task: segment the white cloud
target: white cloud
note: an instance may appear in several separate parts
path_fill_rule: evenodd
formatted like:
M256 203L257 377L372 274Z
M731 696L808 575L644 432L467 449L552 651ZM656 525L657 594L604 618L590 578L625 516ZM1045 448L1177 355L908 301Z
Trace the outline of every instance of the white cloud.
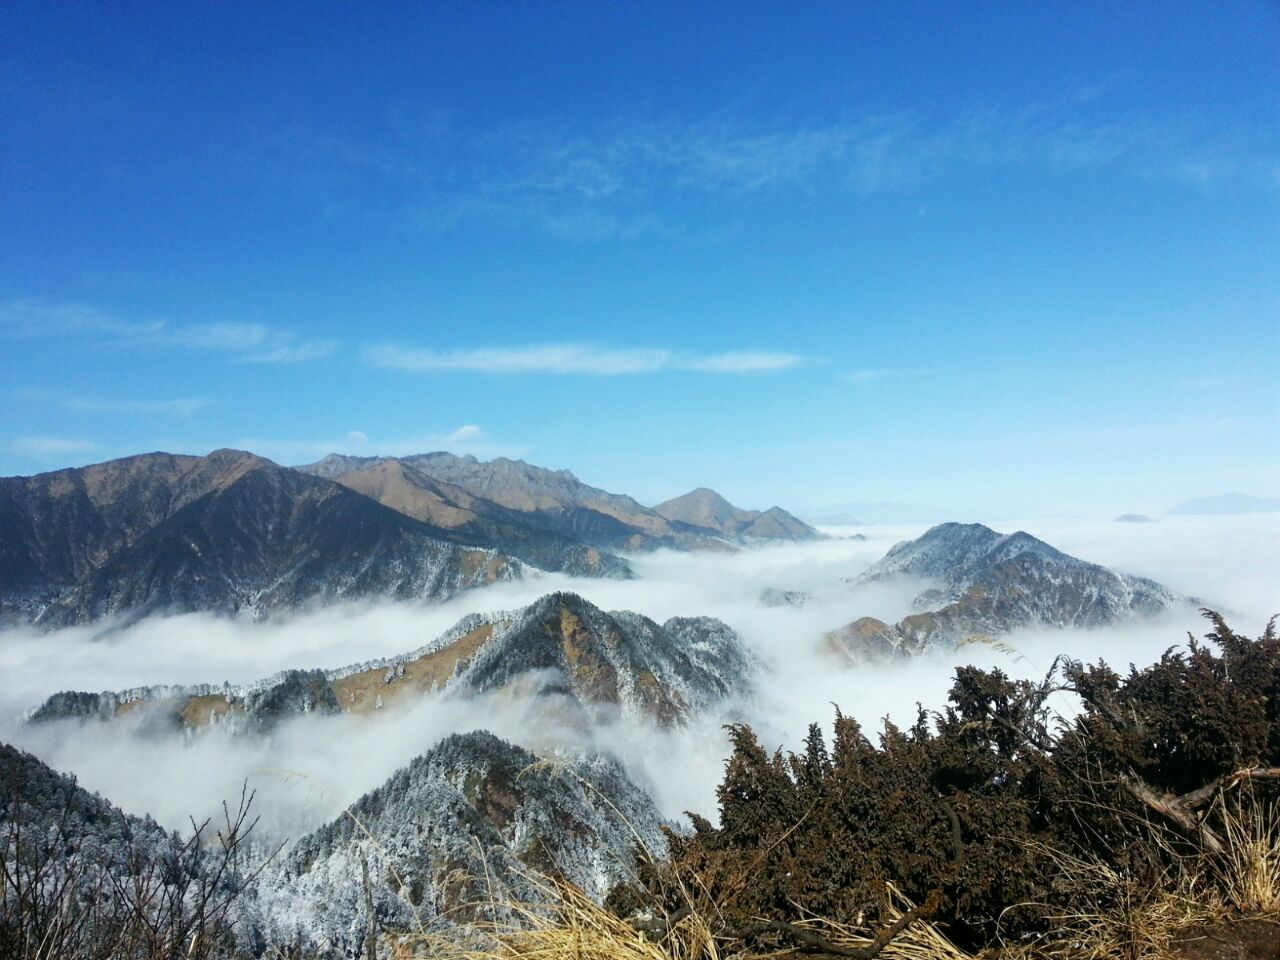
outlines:
M0 302L0 335L24 339L94 335L111 340L168 348L177 348L226 353L243 362L270 364L309 362L329 356L337 349L337 341L329 339L306 340L291 331L256 323L228 322L181 325L162 320L139 322L123 320L95 308L81 304L48 302L31 298Z
M309 362L325 358L331 355L336 351L338 344L337 340L328 339L302 342L284 342L261 351L249 353L242 357L244 362L259 364L293 364Z
M1068 172L1107 169L1124 176L1195 186L1230 179L1273 188L1276 162L1268 131L1205 121L1190 115L1153 118L1120 109L1108 95L1117 84L1109 81L1049 99L1019 103L975 103L948 113L903 109L853 109L806 123L723 110L708 116L641 116L626 114L578 125L556 117L536 117L491 129L469 140L436 130L431 141L416 143L313 143L299 155L303 163L339 168L348 175L390 179L417 189L417 217L425 227L447 228L465 220L485 220L513 228L531 227L565 239L591 241L697 229L696 215L665 223L661 212L676 195L736 202L755 196L789 194L815 203L852 195L906 191L957 173L995 168L1018 168Z
M165 321L135 322L125 321L83 304L49 302L34 298L17 298L0 304L0 332L15 338L40 338L92 334L123 338L143 338L160 334L165 328Z
M611 349L575 344L551 344L509 348L486 348L445 351L387 346L373 347L366 356L372 365L392 369L430 371L462 371L492 373L537 373L615 375L654 372L670 363L671 351L656 349Z
M377 367L414 371L459 371L495 374L582 374L602 376L645 374L670 369L722 373L741 373L779 370L798 365L803 359L796 354L741 351L702 355L655 348L610 348L587 344L544 344L504 348L483 348L445 351L385 345L372 348L366 352L366 361Z
M331 453L339 453L356 456L403 456L443 450L461 455L468 454L484 459L499 457L519 458L527 453L527 448L495 442L477 424L466 424L452 431L424 434L398 438L380 439L362 430L350 430L343 437L316 440L298 439L242 438L232 445L237 448L251 450L282 464L298 464L316 461Z

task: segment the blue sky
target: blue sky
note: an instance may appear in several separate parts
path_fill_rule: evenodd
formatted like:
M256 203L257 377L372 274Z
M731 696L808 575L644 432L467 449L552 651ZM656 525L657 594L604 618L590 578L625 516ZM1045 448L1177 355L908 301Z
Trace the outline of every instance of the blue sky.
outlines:
M331 451L407 453L430 449L523 457L653 502L705 483L746 505L815 510L864 499L921 502L980 516L1162 509L1185 497L1231 491L1280 493L1280 7L1274 4L754 4L551 3L362 5L5 4L0 23L0 474L28 473L144 451L245 447L290 464Z

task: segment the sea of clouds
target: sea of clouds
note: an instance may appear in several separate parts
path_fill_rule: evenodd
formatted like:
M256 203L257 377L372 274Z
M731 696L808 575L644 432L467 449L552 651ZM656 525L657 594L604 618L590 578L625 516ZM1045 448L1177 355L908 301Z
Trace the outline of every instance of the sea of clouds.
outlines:
M327 820L449 733L483 728L540 752L604 751L618 757L670 818L690 809L712 817L727 744L724 722L746 720L769 748L797 746L811 721L829 726L835 704L873 730L885 716L909 724L919 703L932 710L942 706L957 663L997 666L1016 676L1042 677L1059 654L1121 666L1148 662L1206 627L1192 606L1151 621L1106 629L1021 631L997 646L972 646L891 666L848 668L822 650L821 634L863 615L894 621L906 613L919 584L855 588L850 582L896 542L922 534L924 525L831 528L832 539L812 543L764 546L733 554L661 552L634 557L635 581L610 581L542 575L472 591L443 604L357 603L311 610L267 622L199 614L150 618L123 628L9 629L0 635L0 738L30 751L132 813L148 813L175 829L214 812L246 782L256 790L265 833L293 838ZM125 723L23 724L23 714L59 690L115 690L158 683L249 682L292 667L331 668L406 652L434 639L467 613L517 609L554 590L573 590L605 610L635 610L660 622L672 616L713 616L730 623L765 665L752 695L678 729L664 729L602 713L592 724L567 722L554 703L498 697L464 701L430 696L408 708L362 717L302 717L263 737L231 737L218 730L171 736L142 735ZM1280 608L1280 516L1163 518L1146 524L1054 519L996 526L1002 530L1023 529L1076 556L1153 579L1226 613L1236 630L1255 635ZM764 606L759 597L767 587L813 594L804 606Z

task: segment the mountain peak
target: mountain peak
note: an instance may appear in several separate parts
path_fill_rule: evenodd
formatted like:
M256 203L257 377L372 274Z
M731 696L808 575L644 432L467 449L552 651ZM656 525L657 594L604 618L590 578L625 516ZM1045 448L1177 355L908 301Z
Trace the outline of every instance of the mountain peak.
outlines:
M739 509L715 490L705 487L698 487L683 495L656 505L653 511L671 521L716 531L729 538L737 540L796 540L815 539L822 535L786 511L776 506L764 511Z
M862 618L829 639L845 655L857 649L861 657L916 652L938 643L960 643L974 637L993 637L1026 626L1095 626L1153 614L1180 602L1180 598L1152 580L1117 573L1066 554L1024 531L1002 534L982 524L941 523L915 540L898 543L858 580L863 583L913 577L936 585L915 598L916 613L891 626Z

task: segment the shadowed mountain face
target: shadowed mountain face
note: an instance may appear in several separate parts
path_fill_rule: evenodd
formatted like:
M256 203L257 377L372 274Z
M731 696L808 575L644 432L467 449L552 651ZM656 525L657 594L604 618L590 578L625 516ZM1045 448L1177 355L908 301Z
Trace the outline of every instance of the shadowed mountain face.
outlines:
M582 483L569 470L554 471L503 457L485 463L473 457L437 452L396 458L398 462L424 475L515 512L526 525L605 550L637 551L661 548L684 549L730 549L715 532L670 520L627 496L614 494ZM337 478L384 463L393 458L363 458L331 454L320 462L297 468L319 476Z
M443 542L431 527L330 481L299 473L239 451L219 451L202 458L154 454L78 469L0 481L0 613L51 625L85 623L112 614L140 615L159 610L251 611L260 615L309 603L363 597L442 598L467 587L519 576L521 564L500 553Z
M822 538L819 532L779 507L773 507L765 511L752 511L739 509L713 490L699 487L689 493L657 505L653 511L670 520L716 531L730 539L746 541L765 540L808 540Z
M280 866L262 877L252 922L276 946L301 949L307 956L348 957L358 953L366 927L361 859L368 861L377 916L383 929L414 930L481 919L482 905L493 899L510 904L537 903L543 898L529 878L530 872L567 878L601 901L613 884L634 874L637 840L658 856L666 850L660 817L650 798L628 778L617 764L597 756L545 761L484 731L448 737L353 805L347 815L301 839Z
M829 646L854 660L877 660L913 654L937 645L948 645L996 636L1024 626L1099 626L1158 613L1185 600L1149 579L1120 574L1068 555L1024 532L1002 535L982 525L950 523L934 527L916 540L897 544L858 580L864 584L906 578L935 582L912 602L919 611L892 625L864 617L826 636Z
M472 494L463 488L434 478L400 461L390 459L375 461L369 466L338 474L335 479L340 484L374 499L386 506L445 531L462 542L501 550L540 568L580 576L631 577L630 566L621 558L554 531L530 524L526 514Z
M65 692L53 695L31 715L34 722L73 718L125 719L146 731L158 732L219 726L242 733L264 733L283 720L307 714L367 713L409 705L426 694L468 698L482 693L517 692L559 707L558 715L587 717L591 710L603 708L663 724L677 724L726 697L747 693L755 665L734 632L721 622L710 618L674 618L661 625L631 612L605 612L574 594L550 594L521 611L485 616L471 614L430 644L398 657L362 663L332 671L294 670L248 685L157 686L112 693Z

